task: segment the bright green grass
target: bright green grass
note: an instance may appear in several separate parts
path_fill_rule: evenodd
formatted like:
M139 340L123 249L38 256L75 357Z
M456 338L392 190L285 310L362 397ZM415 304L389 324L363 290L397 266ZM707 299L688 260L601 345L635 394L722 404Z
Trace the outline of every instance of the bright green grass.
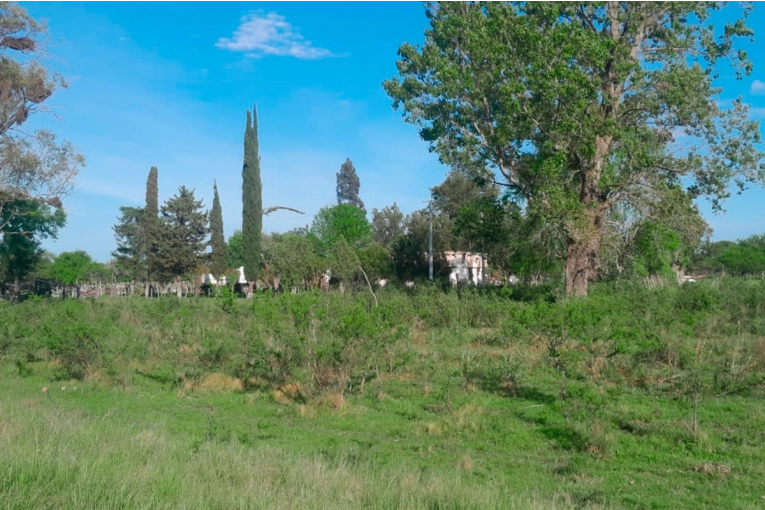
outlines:
M762 508L765 474L764 433L765 413L760 402L739 397L708 400L701 411L702 440L694 442L686 426L688 411L673 402L627 394L612 403L605 417L643 424L636 434L622 430L617 423L599 420L605 452L587 452L594 421L584 416L568 420L560 418L560 406L522 398L509 399L477 391L455 390L448 409L427 410L440 399L425 396L415 382L390 382L385 398L353 397L343 409L318 405L277 404L265 394L191 392L184 398L152 381L141 382L128 392L87 382L50 383L36 377L20 378L5 364L0 382L5 390L0 405L0 491L3 508L593 508ZM50 387L50 397L40 393L44 383Z
M471 453L471 446L423 440L419 426L386 411L351 404L343 413L319 411L313 418L301 418L292 407L248 399L246 395L199 395L180 399L156 386L142 386L128 393L80 382L64 391L52 386L49 397L40 392L42 381L16 379L5 370L0 381L6 390L0 404L0 504L4 509L71 508L540 508L572 508L572 501L562 492L539 487L531 477L508 478L508 473L489 474L491 459L500 453ZM486 458L484 467L468 465L472 459Z

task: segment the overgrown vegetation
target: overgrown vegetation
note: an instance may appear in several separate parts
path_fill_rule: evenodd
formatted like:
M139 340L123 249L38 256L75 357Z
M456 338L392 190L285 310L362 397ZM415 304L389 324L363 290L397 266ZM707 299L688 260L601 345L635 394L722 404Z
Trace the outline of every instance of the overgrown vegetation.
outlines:
M163 463L165 469L143 471L148 483L162 491L138 492L121 483L130 506L174 506L189 481L212 469L219 473L204 502L274 502L277 507L303 506L304 493L316 494L315 506L420 507L424 505L491 508L534 507L621 508L754 508L761 503L765 459L761 450L765 369L765 281L721 279L652 290L627 282L595 285L588 299L559 301L557 290L531 297L521 288L448 290L421 285L411 292L383 289L376 307L368 293L256 294L250 302L223 296L213 299L36 300L0 308L2 383L15 389L3 397L4 428L0 485L17 508L34 487L40 505L81 497L110 506L110 494L93 489L119 475L111 468L89 481L67 459L76 454L86 456L94 472L108 458L123 458L132 468L124 473L129 481L143 465ZM44 453L18 431L35 429L58 454ZM419 488L405 497L390 489L411 476ZM293 487L286 481L310 464L318 473ZM360 489L338 494L335 476ZM273 487L260 495L248 494L247 488L260 483ZM99 441L85 448L88 432L98 432ZM286 479L263 474L275 470L293 474ZM147 444L139 455L130 444ZM58 476L46 477L54 462Z

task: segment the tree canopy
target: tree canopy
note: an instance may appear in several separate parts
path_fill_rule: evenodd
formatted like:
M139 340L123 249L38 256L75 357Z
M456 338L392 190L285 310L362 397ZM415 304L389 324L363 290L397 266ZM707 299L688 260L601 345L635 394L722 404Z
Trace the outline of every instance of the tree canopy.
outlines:
M71 193L76 175L85 163L84 159L69 142L60 143L51 131L42 129L34 131L20 129L34 113L46 110L45 103L57 89L67 87L63 77L58 74L49 72L40 62L40 56L45 54L44 42L47 36L47 26L34 20L24 8L15 3L1 2L0 7L0 213L4 219L0 226L0 235L14 235L13 229L6 231L3 227L17 214L25 214L28 200L35 201L46 207L62 208L62 199Z
M315 217L310 230L320 241L322 251L326 253L332 250L340 238L344 238L347 243L352 246L360 247L368 243L371 239L371 228L364 211L353 205L347 204L341 204L336 206L322 208Z
M59 228L64 227L66 217L62 209L53 209L36 201L23 201L12 205L12 207L0 212L0 221L4 225L3 231L12 235L4 235L0 240L0 282L5 283L20 281L27 277L41 260L43 253L41 246L41 240L48 237L55 238Z
M395 201L392 206L385 206L382 210L372 209L372 220L371 227L374 241L386 248L390 247L397 236L402 235L405 231L405 227L404 222L405 216L400 210Z
M103 265L93 260L88 253L83 250L78 250L71 252L63 252L58 255L48 269L49 276L65 285L69 285L98 278L105 279L106 275Z
M195 200L194 191L181 185L176 195L167 200L161 209L162 228L160 229L159 248L159 257L162 275L167 278L184 276L199 266L207 244L206 239L209 231L207 214L203 209L202 200Z
M753 67L745 52L735 47L736 40L754 35L742 17L719 29L710 24L710 14L721 6L715 2L600 2L586 3L538 2L478 3L428 3L425 10L431 24L422 47L405 44L399 49L398 76L383 85L408 122L419 125L421 136L445 163L484 169L493 180L496 173L518 202L528 210L560 225L566 239L566 290L569 295L586 295L588 281L597 277L607 214L620 203L637 205L660 202L664 195L680 188L691 197L706 196L719 211L733 184L743 190L749 184L765 181L758 122L749 119L748 108L739 98L727 109L719 108L719 89L714 86L720 60L727 59L739 77L750 73Z

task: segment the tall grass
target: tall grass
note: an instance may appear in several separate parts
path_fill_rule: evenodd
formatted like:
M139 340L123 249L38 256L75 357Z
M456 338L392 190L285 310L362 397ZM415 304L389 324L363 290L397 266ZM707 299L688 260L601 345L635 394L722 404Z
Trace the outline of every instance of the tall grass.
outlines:
M271 446L247 447L235 441L206 443L191 447L186 437L170 434L158 423L147 428L136 427L127 419L88 417L77 411L61 411L38 399L29 399L21 403L4 399L0 403L0 500L4 509L110 509L307 508L324 509L389 508L394 509L446 508L507 509L518 508L543 509L574 508L563 496L537 495L533 489L518 494L502 482L476 485L469 474L456 470L450 475L428 474L404 468L380 468L346 458L327 460L317 456L297 455Z

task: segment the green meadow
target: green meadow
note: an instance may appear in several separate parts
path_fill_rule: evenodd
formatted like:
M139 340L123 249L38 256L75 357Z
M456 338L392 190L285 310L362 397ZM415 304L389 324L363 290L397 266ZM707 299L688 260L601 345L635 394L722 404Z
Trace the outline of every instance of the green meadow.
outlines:
M215 298L162 299L32 300L16 305L0 304L0 506L5 509L58 508L540 508L762 508L765 503L765 308L765 281L730 278L651 290L624 282L595 285L587 299L564 300L548 287L447 290L421 285L413 290L383 289L375 301L369 293L259 294L249 301L223 294Z

